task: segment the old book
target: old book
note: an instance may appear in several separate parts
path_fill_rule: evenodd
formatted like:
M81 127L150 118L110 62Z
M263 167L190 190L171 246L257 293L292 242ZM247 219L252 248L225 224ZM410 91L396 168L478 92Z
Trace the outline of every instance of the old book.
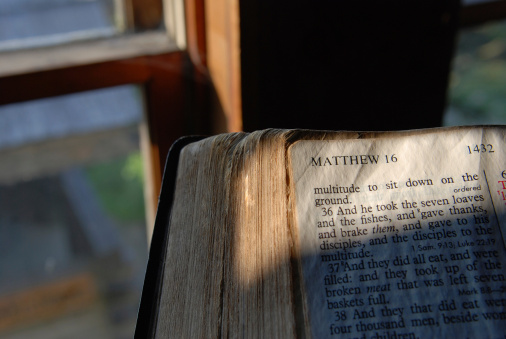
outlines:
M175 338L222 337L390 338L471 337L502 337L506 331L505 231L506 213L505 127L462 127L401 132L330 132L295 130L268 130L251 133L226 134L200 140L186 139L173 146L166 169L136 332L136 337Z

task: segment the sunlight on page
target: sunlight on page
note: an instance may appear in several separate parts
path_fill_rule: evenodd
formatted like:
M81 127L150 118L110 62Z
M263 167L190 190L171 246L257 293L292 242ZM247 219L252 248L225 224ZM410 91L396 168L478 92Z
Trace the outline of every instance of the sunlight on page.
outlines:
M506 317L503 307L506 284L502 266L506 258L503 234L498 226L505 222L505 198L504 135L502 130L474 129L400 138L345 141L298 141L290 150L293 169L292 179L295 183L299 245L307 306L313 338L327 338L337 335L345 337L410 338L456 334L473 337L503 335Z
M234 184L237 195L246 204L231 204L241 207L237 212L234 224L235 239L233 243L235 255L232 256L237 266L238 279L245 289L258 282L282 267L286 267L290 259L290 246L287 234L279 234L286 231L287 216L284 212L286 207L286 200L271 201L272 192L282 192L287 190L285 171L280 172L279 167L274 165L283 164L285 160L284 149L279 143L261 145L266 148L261 152L245 152L243 165L240 170L242 173Z

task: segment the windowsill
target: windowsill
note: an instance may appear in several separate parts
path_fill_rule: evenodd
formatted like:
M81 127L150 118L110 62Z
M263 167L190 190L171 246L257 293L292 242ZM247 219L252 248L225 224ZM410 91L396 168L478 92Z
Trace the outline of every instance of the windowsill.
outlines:
M170 39L165 31L152 31L148 32L125 35L122 35L110 38L90 41L72 43L63 45L27 50L23 50L0 53L0 77L10 76L88 64L107 61L130 58L140 56L161 54L179 50L176 43Z

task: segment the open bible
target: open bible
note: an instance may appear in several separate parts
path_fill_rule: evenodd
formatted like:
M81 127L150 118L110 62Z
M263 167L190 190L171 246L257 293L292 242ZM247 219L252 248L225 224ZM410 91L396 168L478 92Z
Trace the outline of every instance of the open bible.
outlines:
M251 133L226 134L199 140L185 139L174 145L167 164L136 332L137 337L198 337L419 338L448 336L502 338L506 332L505 230L506 222L506 150L505 127L460 127L400 132L331 132L296 130L268 130Z

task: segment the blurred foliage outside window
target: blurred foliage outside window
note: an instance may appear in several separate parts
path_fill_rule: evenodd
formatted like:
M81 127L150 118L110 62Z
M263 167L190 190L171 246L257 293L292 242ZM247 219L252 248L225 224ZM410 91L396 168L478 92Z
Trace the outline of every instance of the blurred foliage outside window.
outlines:
M122 158L88 167L86 170L87 175L101 202L103 207L109 216L120 222L143 222L145 217L145 212L143 196L143 171L142 158L139 151Z
M506 124L506 21L486 24L478 27L462 30L459 39L450 82L449 101L449 108L445 116L444 125L489 124Z
M0 263L0 338L125 338L133 335L147 257L147 246L144 213L142 159L139 149L138 127L143 117L143 96L134 84L0 106L0 196L0 249L3 253Z

